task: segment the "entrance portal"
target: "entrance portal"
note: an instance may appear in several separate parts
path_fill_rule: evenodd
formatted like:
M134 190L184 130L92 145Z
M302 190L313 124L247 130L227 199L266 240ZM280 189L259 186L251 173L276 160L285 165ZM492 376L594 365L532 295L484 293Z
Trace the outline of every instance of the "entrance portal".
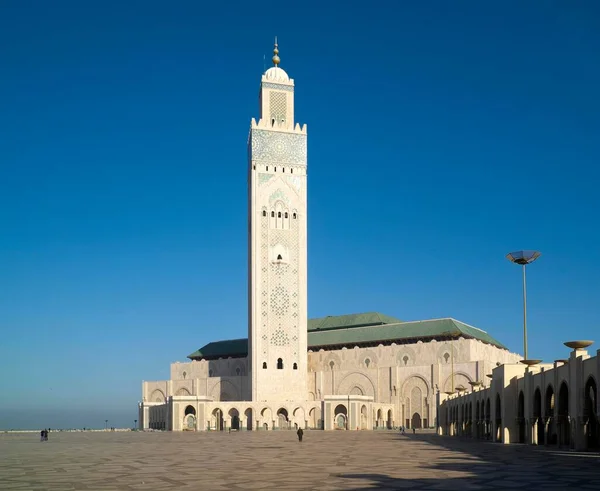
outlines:
M421 421L421 417L419 413L415 412L412 417L411 422L411 427L414 429L420 429L422 426Z

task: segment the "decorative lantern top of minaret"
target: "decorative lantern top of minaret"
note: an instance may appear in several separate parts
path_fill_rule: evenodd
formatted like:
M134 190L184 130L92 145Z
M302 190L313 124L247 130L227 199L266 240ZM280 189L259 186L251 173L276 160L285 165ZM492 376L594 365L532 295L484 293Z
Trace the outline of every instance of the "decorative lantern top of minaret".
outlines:
M272 60L275 66L270 68L264 74L265 79L272 82L290 82L290 79L288 75L284 70L279 67L280 62L279 51L278 47L277 38L275 38Z

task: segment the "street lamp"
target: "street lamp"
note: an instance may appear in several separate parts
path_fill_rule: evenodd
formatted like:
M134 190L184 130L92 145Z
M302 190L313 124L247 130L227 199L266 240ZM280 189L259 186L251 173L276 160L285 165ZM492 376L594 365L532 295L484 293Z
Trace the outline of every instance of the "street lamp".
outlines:
M539 251L529 250L524 250L510 253L506 256L511 262L522 265L523 277L523 302L524 306L523 323L524 354L524 359L528 361L527 332L527 311L526 288L526 266L539 258L541 254Z
M134 420L134 430L138 429L137 428L137 421L139 420L135 419Z
M108 428L108 420L105 420L105 430L109 429Z

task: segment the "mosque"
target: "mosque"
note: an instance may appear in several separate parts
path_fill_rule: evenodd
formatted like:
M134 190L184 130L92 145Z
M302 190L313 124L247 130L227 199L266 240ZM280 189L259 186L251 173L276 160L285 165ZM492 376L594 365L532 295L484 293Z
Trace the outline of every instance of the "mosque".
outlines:
M267 430L301 428L332 430L367 430L405 426L409 428L433 427L437 425L436 394L486 382L486 377L497 364L515 363L522 359L484 331L451 318L407 322L381 313L373 312L307 319L307 127L294 121L294 80L281 68L278 47L276 42L272 66L261 77L258 121L252 118L248 142L248 268L248 338L211 342L189 355L190 362L172 364L168 381L143 381L139 415L139 429L157 429L174 431L233 430Z

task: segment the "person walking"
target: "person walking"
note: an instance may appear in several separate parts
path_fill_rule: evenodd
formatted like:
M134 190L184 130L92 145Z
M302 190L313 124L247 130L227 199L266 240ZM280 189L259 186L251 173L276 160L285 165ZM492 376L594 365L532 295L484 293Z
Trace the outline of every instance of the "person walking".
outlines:
M45 439L45 430L41 430L40 435L40 440L42 443Z
M303 432L302 428L298 428L297 433L298 438L299 442L302 442L303 436Z

